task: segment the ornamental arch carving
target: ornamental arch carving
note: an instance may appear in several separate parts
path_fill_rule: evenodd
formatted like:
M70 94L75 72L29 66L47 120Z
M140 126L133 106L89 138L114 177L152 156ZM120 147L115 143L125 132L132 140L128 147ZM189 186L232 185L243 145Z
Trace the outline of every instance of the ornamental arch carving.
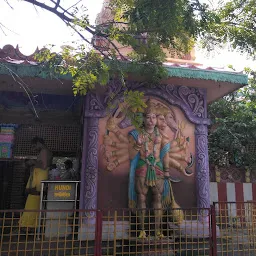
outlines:
M98 203L98 199L104 194L101 190L102 186L107 183L112 179L114 183L118 182L118 175L105 174L104 169L106 165L102 159L103 155L101 151L101 145L103 141L101 138L105 133L104 129L109 111L107 105L111 98L114 105L123 101L123 94L125 89L132 90L136 90L144 92L145 96L156 100L167 106L179 109L190 123L194 125L194 148L196 172L194 176L195 185L187 185L193 190L196 195L198 207L205 208L209 207L209 172L208 155L207 132L207 126L210 122L207 118L206 90L204 89L168 84L155 85L142 82L126 82L126 89L119 81L113 80L108 85L104 93L92 92L85 96L84 113L85 134L89 135L93 133L93 144L90 136L84 139L84 150L85 154L82 169L83 174L81 184L83 186L81 194L82 208L90 209L94 209L98 207L104 207L115 206L110 203L103 205L102 202ZM130 126L129 121L124 119L121 125L124 129ZM125 179L120 182L126 187ZM116 202L121 200L117 195ZM127 178L128 173L122 173ZM102 180L104 175L109 177ZM89 180L89 177L93 177L93 180Z

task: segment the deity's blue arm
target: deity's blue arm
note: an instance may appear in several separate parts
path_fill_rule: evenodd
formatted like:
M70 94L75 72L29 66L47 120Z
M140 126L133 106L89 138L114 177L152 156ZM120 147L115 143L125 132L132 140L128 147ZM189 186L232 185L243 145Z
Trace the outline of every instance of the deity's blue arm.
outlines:
M166 180L165 178L164 183L164 188L162 196L162 203L164 208L165 208L171 203L170 192L170 184L167 178ZM160 160L163 164L164 160L164 157L167 156L168 158L168 155L167 155L170 150L171 146L170 142L166 144L165 144L162 148L160 152Z
M135 189L135 174L137 165L140 158L140 154L139 151L133 159L132 158L130 164L129 181L128 197L129 201L129 208L134 208L136 207L137 195ZM130 134L134 139L136 141L138 140L138 136L139 134L137 130L131 130L133 131L129 132L129 136Z
M133 159L132 158L130 163L129 182L129 188L128 192L129 206L131 208L136 208L137 196L135 189L135 177L136 169L138 162L140 158L140 153L138 152ZM167 179L165 179L164 184L164 189L163 193L162 198L163 207L167 207L171 202L170 193L170 184ZM171 147L170 143L168 143L164 145L160 151L160 161L163 163L165 156L169 157L168 156L168 152L170 151L170 147ZM136 142L138 139L139 134L137 130L132 130L129 134Z
M171 147L170 142L166 144L162 147L162 148L160 152L160 160L163 164L164 158L168 152L169 152Z

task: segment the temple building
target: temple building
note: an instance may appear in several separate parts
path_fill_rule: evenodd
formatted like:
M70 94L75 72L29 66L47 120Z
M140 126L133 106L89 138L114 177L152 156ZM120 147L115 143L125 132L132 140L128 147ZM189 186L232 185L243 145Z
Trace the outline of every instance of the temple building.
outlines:
M184 237L188 235L194 237L209 237L211 231L209 210L212 202L226 200L231 186L236 195L236 189L254 189L254 185L247 181L247 186L226 185L226 198L222 197L225 188L220 179L219 169L210 173L208 150L208 127L210 123L207 112L207 105L248 84L248 75L226 68L209 67L196 62L195 50L185 54L179 53L174 50L166 51L166 60L163 65L169 76L158 84L149 84L145 78L129 76L125 81L128 90L136 90L144 93L147 107L143 113L137 113L143 120L142 130L136 130L129 119L123 112L124 87L119 79L110 79L105 91L97 90L90 91L84 96L73 96L72 79L70 75L54 75L35 61L34 54L26 56L21 53L18 46L5 45L0 52L0 210L24 209L25 201L25 189L30 173L24 163L25 159L35 159L36 155L31 146L31 140L35 137L43 138L47 146L53 154L53 162L60 169L64 169L68 159L74 163L73 167L79 174L79 190L74 197L76 201L79 197L79 213L82 217L78 223L78 240L112 241L129 239L136 236L143 239L151 236L145 230L145 224L150 227L151 215L145 217L144 208L153 208L155 234L159 240L165 236L158 225L163 222L168 223L169 227L178 229ZM97 24L102 24L112 17L105 4L97 18ZM93 43L104 50L108 50L111 46L101 37L93 37ZM58 195L68 198L68 182L64 187L58 185L53 188ZM127 56L133 49L119 45L121 54ZM232 208L228 213L223 209L227 216L229 212L244 219L241 211ZM185 209L190 209L193 213L193 218L187 218ZM50 210L64 210L52 202ZM47 224L44 231L46 236L53 232ZM108 105L110 98L116 107L110 111ZM164 211L167 211L167 220L163 220ZM175 216L175 208L179 208L179 214ZM169 212L175 226L169 220ZM71 223L65 222L64 226L69 227ZM254 200L254 193L250 198L243 199ZM60 231L54 230L57 238ZM219 229L214 227L217 235ZM131 235L133 229L136 235Z
M104 95L91 92L84 97L74 97L72 93L72 82L70 77L53 77L45 71L34 61L33 56L23 56L18 49L7 45L0 50L0 70L1 120L2 126L15 125L15 140L9 142L13 145L11 155L2 157L1 162L1 199L1 209L23 209L24 205L23 193L28 176L23 165L23 160L35 156L30 147L30 140L35 136L43 137L53 153L56 162L69 157L77 160L77 166L81 174L80 197L80 209L128 208L129 164L128 159L122 163L117 163L113 171L108 170L112 160L105 156L106 147L104 137L108 128L107 101L113 91L119 92L116 96L116 100L122 98L122 86L120 81L111 80ZM146 97L152 98L155 102L163 107L171 110L182 134L189 139L188 153L192 160L190 168L191 175L184 175L184 172L172 168L172 174L174 181L172 185L175 198L180 207L187 208L191 207L208 208L210 204L210 187L207 136L207 126L211 123L207 116L207 105L229 93L247 84L247 75L228 70L205 67L194 62L194 52L181 59L168 58L164 65L168 73L168 79L159 85L144 86L146 81L137 81L127 80L126 83L129 89L134 89L144 92ZM128 120L124 118L117 123L121 133L126 136L132 128ZM168 133L171 141L174 135L169 128ZM1 145L2 153L6 144L2 140Z
M138 207L140 197L136 183L137 171L133 164L131 149L128 145L132 134L136 142L138 135L134 135L133 128L128 118L122 115L121 105L110 114L107 108L107 104L114 91L116 97L112 100L121 104L124 90L120 81L111 79L105 92L96 91L90 92L85 97L73 96L72 87L72 81L70 76L60 76L56 77L40 66L34 59L33 55L25 56L16 48L6 44L0 51L0 96L1 128L0 139L1 161L0 183L2 183L0 197L1 209L23 209L25 201L23 193L29 174L24 165L24 159L34 158L35 154L31 150L30 143L31 139L36 136L42 137L53 154L55 163L62 167L67 157L72 159L80 173L80 209L85 210L108 209L116 209L132 207ZM195 62L195 53L194 48L189 54L183 54L165 50L167 58L163 64L168 74L168 78L157 85L147 84L147 80L130 78L125 81L128 90L137 90L145 94L145 99L151 102L150 110L157 118L154 130L156 138L165 138L165 142L170 148L163 154L164 146L159 152L161 160L168 154L169 162L165 164L170 173L169 193L171 191L171 201L181 208L195 208L202 209L209 208L215 196L210 197L210 179L208 149L208 126L210 122L207 115L207 105L247 84L247 75L228 69L219 69L205 66ZM97 18L97 24L103 24L111 18L108 7L104 6ZM104 50L108 50L111 46L100 37L93 37L93 43ZM128 47L120 47L121 54L126 56L133 50ZM140 146L135 146L143 159L143 147L150 147L146 142ZM211 187L216 191L216 186L212 184ZM152 149L158 147L154 144Z

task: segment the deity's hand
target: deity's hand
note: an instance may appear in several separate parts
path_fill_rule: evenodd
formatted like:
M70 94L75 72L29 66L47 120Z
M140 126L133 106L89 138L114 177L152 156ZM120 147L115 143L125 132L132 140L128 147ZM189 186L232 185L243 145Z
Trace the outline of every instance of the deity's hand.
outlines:
M114 117L110 117L112 118L109 118L106 125L106 129L110 131L112 131L118 128L117 126L118 120L118 119Z
M109 171L113 171L116 167L117 166L113 163L108 163L107 166L107 170Z
M183 144L185 148L189 145L189 143L188 138L190 137L185 138L187 137L183 136L183 141L184 139Z
M104 138L104 144L108 146L112 146L113 141L110 137L105 135Z
M165 170L167 171L164 171L164 176L165 178L169 178L170 176L169 170Z
M188 147L188 143L185 138L183 135L179 140L179 144L178 142L180 150L184 150Z
M189 164L191 161L191 156L185 156L185 162Z
M141 146L142 145L144 140L144 136L141 134L139 134L138 137L137 141L137 145Z
M108 151L106 151L105 154L108 159L112 157L112 152Z
M186 146L186 148L188 148L190 143L189 140L189 136L188 139L187 137L185 141L187 142L185 142Z
M120 103L119 106L118 110L115 112L114 116L109 118L106 125L106 129L110 131L115 131L113 130L118 129L118 124L124 117L122 112L124 108L125 110L125 105L124 103Z
M171 144L172 149L174 147L178 147L178 143L177 140L173 140L172 139Z

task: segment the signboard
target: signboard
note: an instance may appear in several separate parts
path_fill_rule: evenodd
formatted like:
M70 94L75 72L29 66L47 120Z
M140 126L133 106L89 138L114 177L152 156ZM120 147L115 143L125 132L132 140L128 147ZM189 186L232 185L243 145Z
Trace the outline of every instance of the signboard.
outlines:
M76 184L74 183L49 183L48 186L48 191L47 200L57 200L55 201L64 200L75 200L75 188Z
M64 198L66 199L71 197L71 193L72 187L73 186L69 185L56 184L54 187L54 198Z
M56 211L46 213L46 217L47 219L45 225L45 238L56 237L64 237L68 236L71 232L71 227L69 223L68 224L68 219L73 215L72 211L68 212L64 210L71 210L75 208L76 192L76 182L49 182L48 187L46 205L46 210L58 210ZM63 210L65 211L58 211Z

